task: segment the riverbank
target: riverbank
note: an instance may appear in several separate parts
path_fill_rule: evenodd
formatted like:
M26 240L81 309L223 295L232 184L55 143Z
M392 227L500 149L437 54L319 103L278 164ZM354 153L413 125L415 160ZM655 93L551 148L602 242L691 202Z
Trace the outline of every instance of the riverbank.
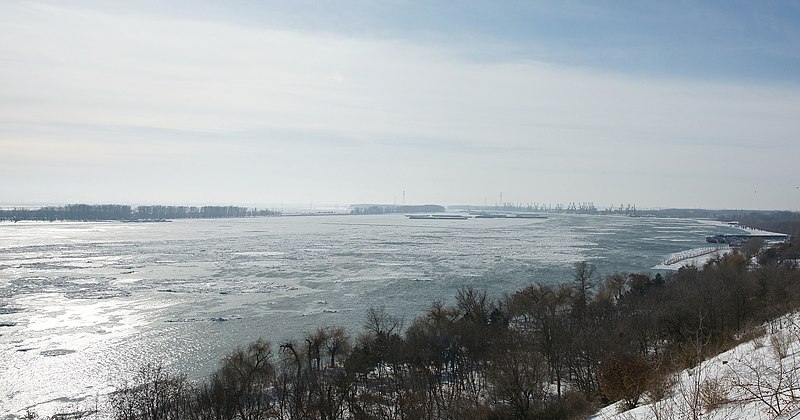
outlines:
M728 246L721 246L717 247L704 247L691 249L672 254L662 263L651 268L654 270L676 270L688 266L701 267L710 261L716 258L720 258L732 252L732 248Z

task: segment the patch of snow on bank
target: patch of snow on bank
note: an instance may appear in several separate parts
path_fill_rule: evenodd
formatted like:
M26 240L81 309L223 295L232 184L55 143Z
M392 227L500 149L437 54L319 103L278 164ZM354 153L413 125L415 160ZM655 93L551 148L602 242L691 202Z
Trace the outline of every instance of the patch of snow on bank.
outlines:
M660 264L653 267L652 270L677 270L683 267L688 266L702 267L708 262L715 258L721 257L731 252L731 248L727 246L717 247L708 247L696 248L671 254L665 261Z
M755 228L738 224L733 224L729 222L725 222L721 221L706 219L697 219L697 221L706 224L713 226L723 227L727 227L741 230L747 233L752 236L755 235L785 235L784 233L768 231Z

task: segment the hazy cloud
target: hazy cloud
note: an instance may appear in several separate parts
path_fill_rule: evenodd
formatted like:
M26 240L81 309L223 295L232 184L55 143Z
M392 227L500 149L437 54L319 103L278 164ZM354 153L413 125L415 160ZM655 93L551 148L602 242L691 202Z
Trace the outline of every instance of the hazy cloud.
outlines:
M487 47L497 43L496 35L476 38L475 46L445 42L421 43L419 37L371 36L373 21L362 31L325 31L170 13L133 13L115 8L67 8L57 3L4 3L0 8L2 31L0 46L0 148L4 150L0 175L7 180L0 193L8 201L72 200L142 202L225 202L242 203L387 201L404 189L414 202L479 202L501 190L508 200L527 202L594 201L600 203L638 202L640 206L796 207L794 161L800 150L796 112L800 107L800 91L792 85L669 77L545 61L530 55L474 60ZM788 38L795 30L778 21L775 30ZM514 38L509 38L496 51L513 51ZM571 19L592 20L575 9ZM713 22L714 15L696 17Z

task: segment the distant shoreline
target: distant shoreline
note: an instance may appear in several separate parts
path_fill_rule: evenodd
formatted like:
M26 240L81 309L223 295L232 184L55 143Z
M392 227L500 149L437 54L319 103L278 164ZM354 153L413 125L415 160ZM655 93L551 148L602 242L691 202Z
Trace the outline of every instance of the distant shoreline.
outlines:
M679 209L639 210L634 207L598 209L591 203L579 203L582 205L556 206L529 205L507 203L501 206L444 206L432 204L413 205L381 204L353 204L341 209L294 209L286 210L262 209L237 206L188 206L103 204L99 205L77 204L37 207L25 206L0 208L0 222L38 221L93 222L111 221L130 222L155 222L185 219L208 219L231 218L360 215L426 213L440 213L448 210L467 212L473 211L496 212L531 212L547 214L561 214L669 218L678 218L714 221L751 232L762 232L772 234L790 234L800 232L800 213L791 211L761 210L725 210Z

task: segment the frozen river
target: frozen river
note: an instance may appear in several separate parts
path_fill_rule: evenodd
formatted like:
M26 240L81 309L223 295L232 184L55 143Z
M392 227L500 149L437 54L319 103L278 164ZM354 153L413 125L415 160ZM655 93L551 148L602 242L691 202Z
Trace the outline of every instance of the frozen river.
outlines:
M321 326L342 325L357 334L369 306L383 306L408 320L424 311L434 299L450 300L462 285L486 289L495 296L510 293L533 282L554 283L569 281L572 263L586 260L596 265L600 273L647 271L673 253L705 245L705 236L736 231L718 224L694 220L565 215L552 215L546 219L410 220L398 215L182 220L166 223L0 223L0 414L23 414L28 407L44 413L70 406L86 406L147 362L159 362L199 378L215 368L219 358L236 346L264 336L275 343Z

